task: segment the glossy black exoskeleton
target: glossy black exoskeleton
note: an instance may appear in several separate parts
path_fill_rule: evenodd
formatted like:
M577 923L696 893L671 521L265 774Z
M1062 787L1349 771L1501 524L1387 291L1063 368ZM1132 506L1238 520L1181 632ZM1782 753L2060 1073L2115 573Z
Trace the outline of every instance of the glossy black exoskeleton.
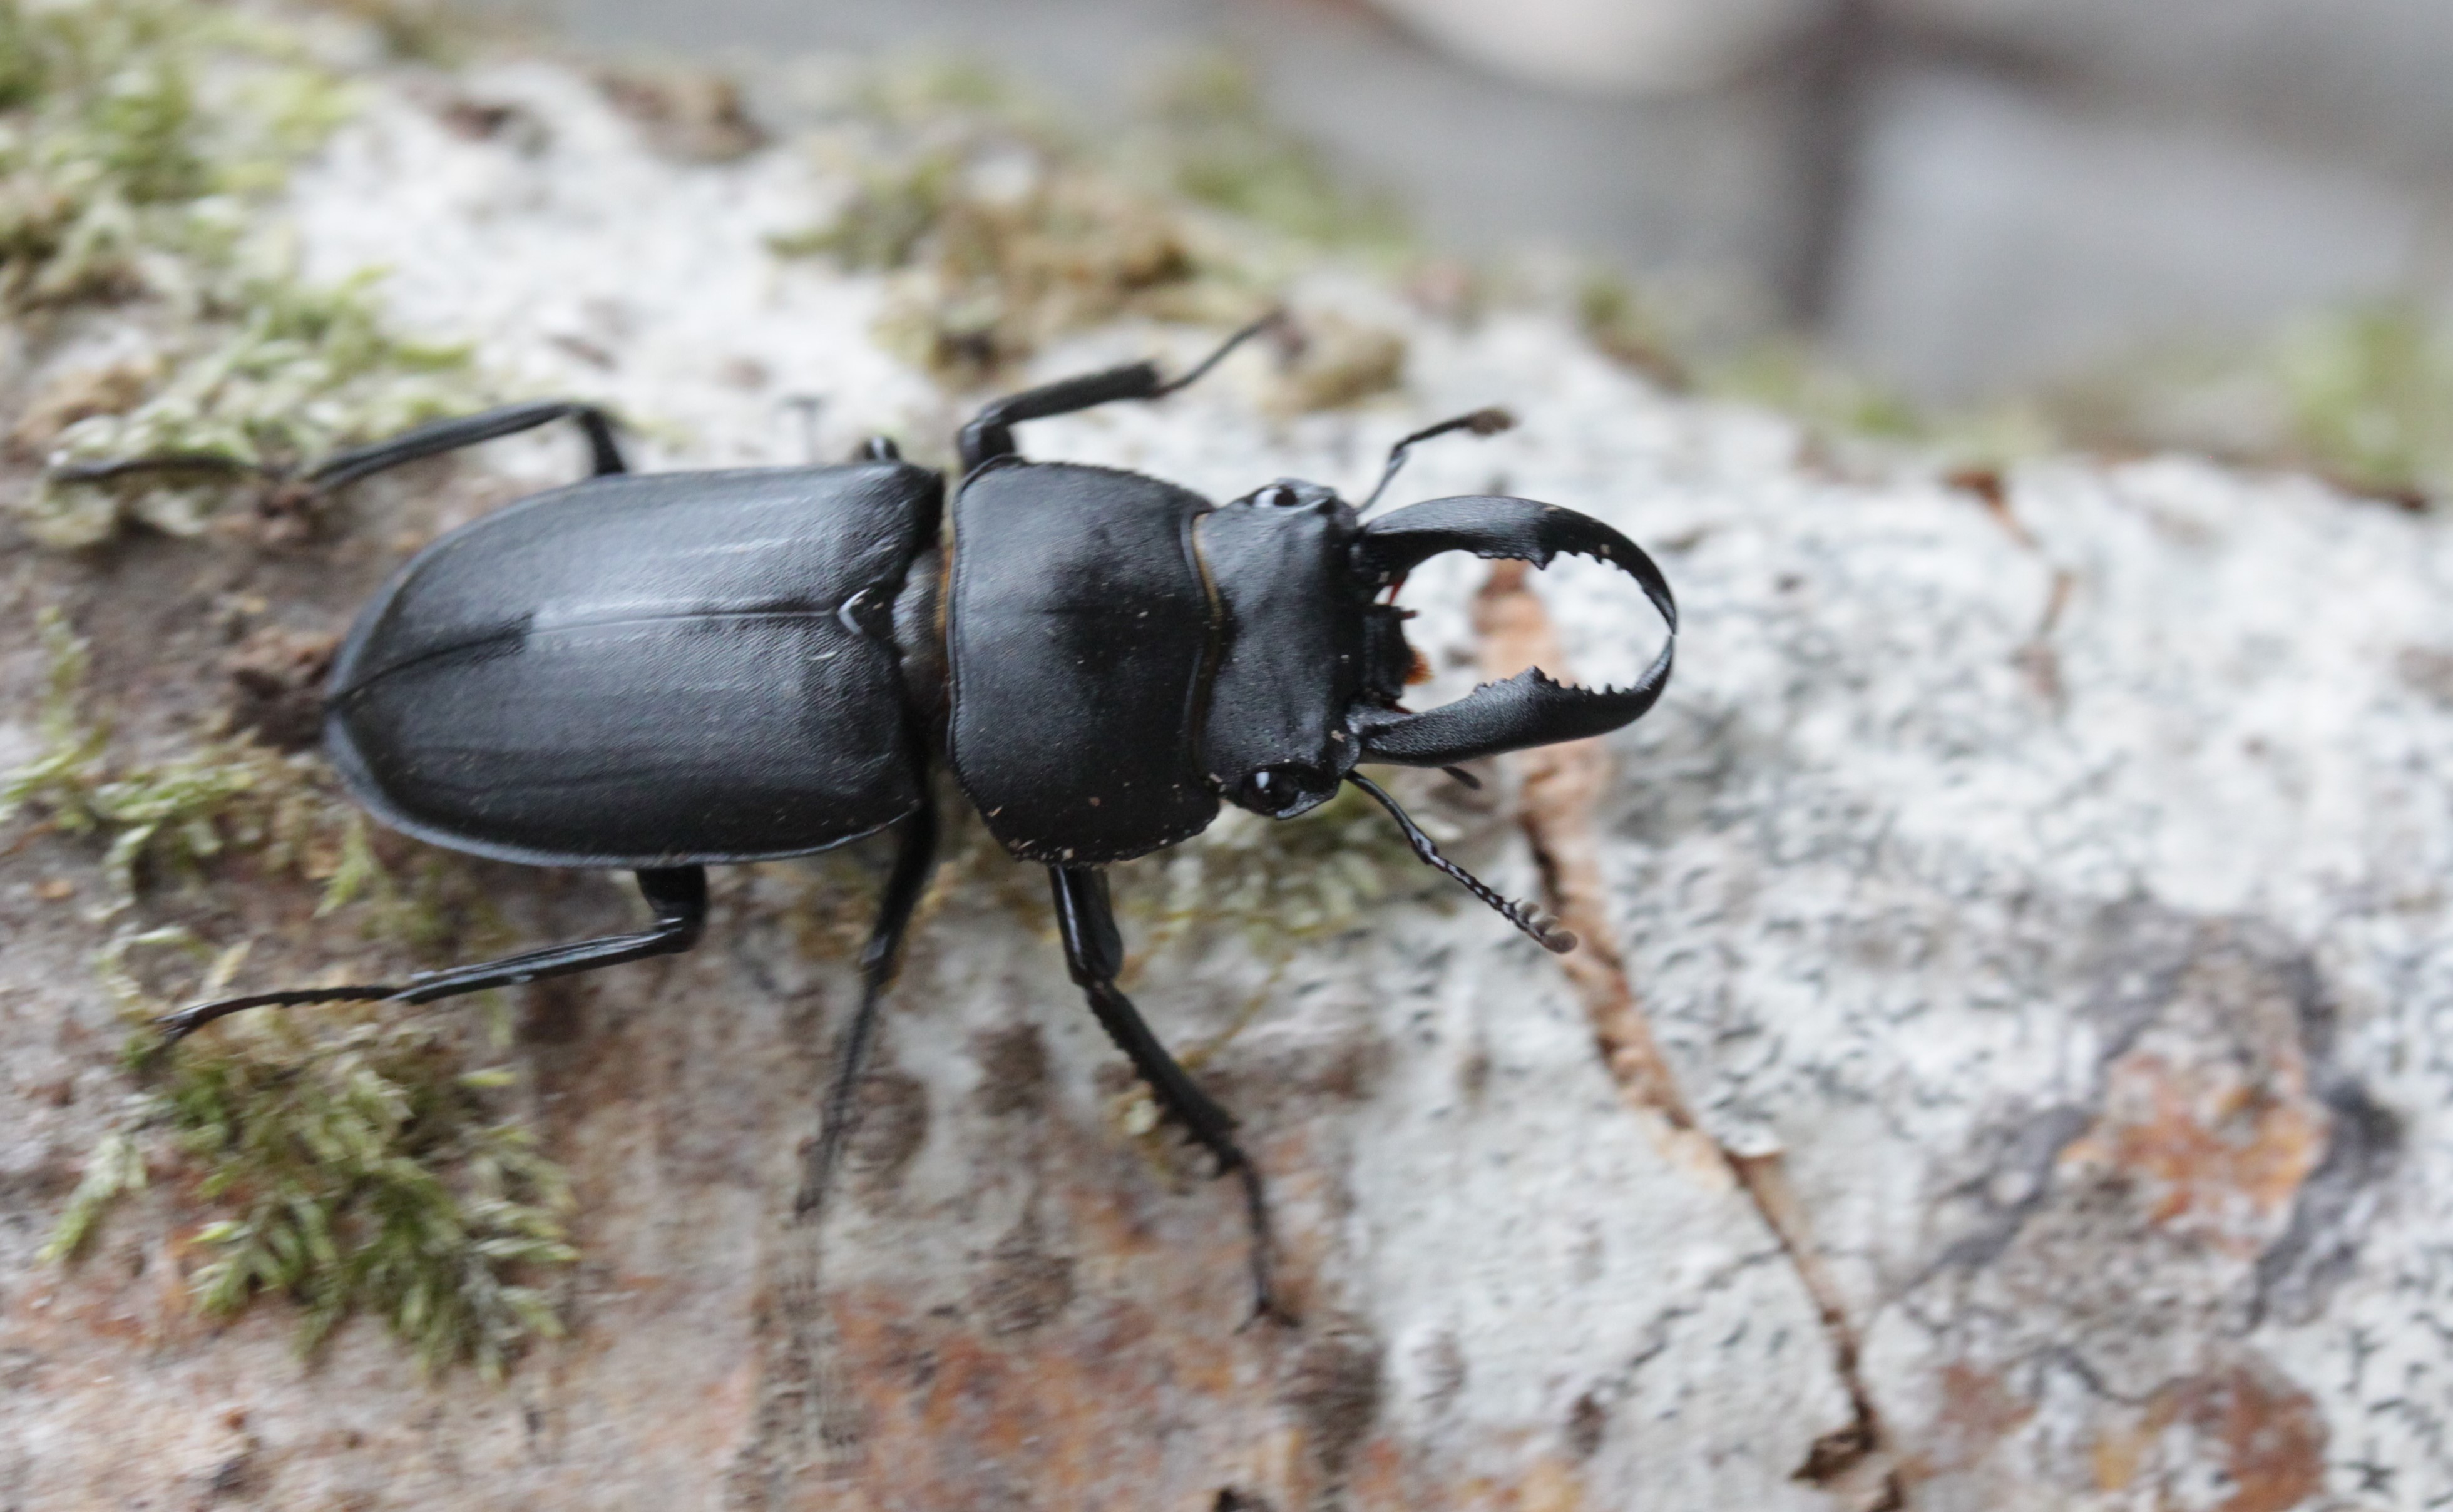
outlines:
M1153 477L1019 456L1013 426L1115 401L1156 399L1208 370L1248 329L1176 384L1147 363L1035 388L990 403L960 434L962 476L947 509L945 480L876 440L850 465L628 475L605 415L581 404L530 404L429 427L332 458L303 480L321 488L562 418L589 438L595 477L516 504L442 537L405 565L360 615L329 674L326 747L351 793L386 825L444 846L520 864L632 869L655 918L651 928L368 985L267 992L195 1005L163 1022L172 1039L243 1008L339 1001L421 1002L688 949L703 930L706 865L805 854L899 826L901 846L863 964L863 1000L845 1034L802 1204L815 1207L846 1134L858 1072L937 843L929 773L943 764L1012 855L1047 867L1067 965L1094 1012L1168 1114L1244 1183L1260 1304L1271 1309L1262 1184L1226 1115L1167 1053L1114 982L1125 958L1101 868L1199 834L1226 802L1279 819L1307 811L1351 782L1389 809L1416 850L1554 950L1573 939L1450 865L1357 763L1437 766L1618 728L1650 707L1670 675L1676 610L1658 567L1617 530L1559 507L1506 497L1440 498L1369 521L1326 487L1283 480L1222 507ZM1671 639L1631 688L1572 689L1532 671L1419 714L1398 704L1413 662L1392 597L1409 567L1446 550L1546 564L1562 551L1594 557L1630 574L1671 627ZM1409 437L1391 453L1382 489L1414 443L1447 430L1504 428L1506 415L1484 410ZM200 461L164 457L70 474L90 478Z

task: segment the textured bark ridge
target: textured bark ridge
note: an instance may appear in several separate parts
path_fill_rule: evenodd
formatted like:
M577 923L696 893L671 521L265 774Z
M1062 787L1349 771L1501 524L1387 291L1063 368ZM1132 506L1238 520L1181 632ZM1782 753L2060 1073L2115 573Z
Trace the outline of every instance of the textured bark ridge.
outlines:
M1430 776L1406 791L1452 851L1512 896L1544 889L1586 947L1561 963L1393 854L1367 812L1274 831L1242 822L1118 875L1137 1000L1226 1106L1271 1181L1294 1329L1246 1322L1238 1203L1159 1130L1066 979L1036 875L968 846L925 907L837 1200L814 1225L792 1204L879 855L727 872L698 951L516 996L514 1055L531 1122L576 1182L566 1340L531 1348L498 1388L465 1373L433 1380L363 1320L302 1364L278 1298L212 1328L185 1305L202 1199L169 1164L67 1270L35 1256L126 1087L86 906L107 891L97 848L54 832L0 841L0 1504L80 1506L1309 1509L2397 1507L2453 1494L2441 1384L2453 1305L2449 1064L2453 572L2437 522L2184 462L2037 464L1985 499L1915 471L1835 478L1780 420L1660 397L1539 317L1456 328L1326 277L1294 293L1406 339L1406 389L1356 411L1266 420L1259 356L1174 400L1032 428L1034 453L1144 468L1223 498L1282 474L1365 485L1386 443L1430 419L1505 401L1519 429L1426 448L1404 484L1418 496L1500 488L1595 513L1660 553L1685 611L1679 677L1655 714L1602 745L1501 764L1480 796ZM791 395L818 394L825 454L884 428L919 449L950 435L958 409L872 343L876 282L769 258L761 238L809 219L828 172L780 148L712 167L657 158L578 80L529 68L464 82L537 131L472 140L418 99L382 92L292 195L305 258L324 277L384 262L393 310L542 392L586 391L651 423L648 467L797 459ZM362 489L308 547L218 531L71 557L11 543L0 570L0 626L62 607L134 741L225 697L235 603L313 646L421 539L570 468L547 440ZM1545 656L1608 682L1650 658L1658 625L1617 575L1568 561L1526 583L1446 557L1406 586L1438 699ZM136 905L214 945L255 936L249 982L342 969L369 948L313 919L314 890L235 858ZM618 927L627 903L608 880L480 869L523 939ZM43 663L31 634L0 633L0 758L30 753ZM1118 327L1047 355L1043 372L1200 347L1208 332Z

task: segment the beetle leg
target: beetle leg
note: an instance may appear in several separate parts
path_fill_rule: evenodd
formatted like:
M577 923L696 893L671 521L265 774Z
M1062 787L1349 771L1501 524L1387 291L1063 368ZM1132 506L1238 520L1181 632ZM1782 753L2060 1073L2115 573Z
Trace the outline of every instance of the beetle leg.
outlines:
M881 902L880 911L862 957L862 994L856 1012L838 1043L832 1082L825 1104L819 1138L808 1158L795 1204L795 1215L806 1215L822 1208L842 1151L853 1128L858 1086L874 1036L875 1023L886 993L898 971L905 935L936 862L937 814L924 784L922 805L903 822L900 848Z
M336 488L398 466L541 427L559 419L569 418L581 427L590 446L592 474L598 477L628 470L615 441L611 420L603 409L588 404L567 401L542 401L514 405L423 426L389 439L335 453L306 474L306 481L321 488Z
M1284 322L1283 311L1274 311L1231 335L1204 360L1176 380L1163 380L1155 364L1147 361L1030 388L991 401L960 431L958 443L964 473L968 474L992 459L1017 454L1012 427L1023 422L1077 412L1114 401L1159 399L1197 381L1246 340Z
M1122 940L1115 924L1104 873L1096 869L1050 867L1051 888L1070 974L1085 992L1092 1012L1163 1106L1218 1163L1217 1175L1237 1174L1243 1189L1251 1234L1250 1265L1255 1297L1254 1316L1291 1324L1293 1318L1278 1303L1272 1284L1270 1227L1260 1171L1233 1140L1234 1120L1201 1089L1183 1066L1172 1058L1113 980L1125 961Z
M382 1001L417 1004L687 950L696 944L705 923L707 900L705 871L699 866L643 869L634 874L657 920L650 929L527 951L498 960L413 974L406 983L298 989L250 995L197 1005L155 1020L166 1043L176 1042L215 1020L253 1007L300 1005L319 1003Z

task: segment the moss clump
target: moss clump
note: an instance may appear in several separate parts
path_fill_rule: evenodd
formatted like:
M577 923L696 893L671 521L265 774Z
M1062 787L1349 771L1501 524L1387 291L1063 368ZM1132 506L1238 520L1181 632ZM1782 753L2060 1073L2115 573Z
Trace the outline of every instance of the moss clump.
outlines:
M366 935L430 953L455 945L469 934L496 932L491 912L461 865L442 852L424 850L403 877L377 858L364 815L338 790L329 768L310 753L277 753L244 736L213 734L168 758L138 762L113 751L108 726L89 716L86 687L87 647L55 608L37 615L37 632L48 653L45 693L36 718L38 754L0 782L0 824L26 808L40 811L47 828L101 840L109 900L96 916L107 921L133 907L146 882L197 878L208 864L244 856L259 875L287 876L323 885L319 916L352 907Z
M132 408L78 418L58 432L50 454L55 468L170 455L229 465L179 472L140 474L104 483L49 480L27 506L29 530L47 545L70 548L106 541L130 517L172 535L195 534L231 492L233 473L281 473L326 452L481 405L468 348L419 343L390 331L371 295L372 274L324 288L267 276L239 282L228 302L209 302L202 320L174 341L158 365L166 375Z
M1152 953L1206 930L1229 930L1264 958L1283 957L1298 946L1356 927L1367 907L1414 877L1430 878L1389 818L1358 789L1344 786L1328 803L1293 820L1270 820L1229 806L1207 829L1190 841L1119 869L1119 903L1126 912L1154 927L1142 945Z
M1587 340L1602 353L1672 389L1685 388L1693 378L1663 319L1625 278L1610 273L1598 272L1587 275L1575 288L1576 322Z
M310 1353L351 1315L375 1315L432 1370L467 1361L496 1379L528 1338L558 1336L562 1328L546 1295L522 1275L575 1262L559 1216L568 1205L567 1179L518 1123L501 1117L495 1100L515 1079L508 1067L468 1071L460 1045L427 1025L365 1021L314 1034L280 1015L258 1015L183 1044L157 1066L149 1032L131 1042L131 1059L150 1079L121 1125L102 1138L44 1253L56 1263L73 1260L116 1200L146 1185L149 1148L189 1180L195 1200L223 1213L191 1236L212 1257L189 1278L193 1303L209 1317L232 1317L262 1292L283 1293L303 1308L298 1344Z
M167 290L183 282L180 265L227 253L248 197L278 185L289 164L315 145L347 109L338 79L284 34L227 8L176 0L91 0L49 6L0 0L0 306L14 310Z
M92 0L44 6L0 0L0 312L17 317L38 370L51 348L77 337L80 308L111 305L116 338L138 337L149 349L114 363L105 383L90 371L55 376L10 439L15 451L60 467L169 454L204 459L205 467L97 484L50 480L19 506L35 539L62 548L99 544L131 518L175 533L193 533L248 476L479 402L466 350L406 340L387 329L364 278L320 289L300 284L272 245L265 212L291 169L350 109L346 81L289 32L236 9L180 0Z
M558 1331L542 1295L513 1280L521 1268L572 1260L555 1215L564 1204L564 1177L492 1104L508 1071L467 1072L461 1044L429 1025L323 1011L295 1021L266 1013L212 1031L161 1058L150 1028L131 1040L131 1061L147 1085L96 1146L46 1249L52 1260L73 1259L114 1203L146 1185L149 1161L169 1161L192 1175L194 1199L225 1213L194 1236L215 1257L194 1276L195 1302L208 1315L229 1316L264 1290L289 1294L306 1309L301 1346L312 1349L346 1316L375 1312L432 1367L465 1359L497 1374L524 1338ZM183 756L147 766L114 758L108 730L86 715L87 648L55 610L37 625L50 660L34 759L0 785L0 819L34 807L54 830L104 840L110 919L135 906L142 883L243 854L261 870L323 880L326 913L360 898L369 930L429 946L450 933L439 869L404 888L376 859L363 820L340 799L311 757L285 757L242 739L215 738ZM217 952L176 926L118 929L94 956L95 972L128 1012L141 1019L159 1011L128 965L135 951L175 946L212 960L201 991L218 991L248 951L246 943Z
M1336 175L1317 147L1285 128L1268 112L1251 66L1230 53L1213 52L1192 58L1166 74L1150 104L1151 128L1143 151L1158 177L1188 200L1313 246L1387 254L1403 251L1410 245L1409 228L1392 197L1349 186Z
M1055 337L1129 315L1164 320L1223 321L1257 310L1259 296L1240 283L1234 265L1159 201L1028 143L928 142L867 171L841 213L822 227L771 243L779 255L828 255L848 269L887 270L899 275L878 332L887 347L951 385L977 386L1017 364Z
M369 27L389 56L405 61L450 68L466 61L477 40L487 31L489 17L454 0L306 0L314 8L337 13Z
M259 777L249 763L199 754L145 768L115 765L110 757L108 728L89 719L83 706L88 650L56 609L45 609L36 626L48 657L46 690L36 722L40 748L35 758L0 783L0 823L29 805L45 810L50 826L75 835L100 835L108 844L104 864L116 912L134 901L138 864L147 860L183 868L224 848L220 822L236 800L255 789Z
M1402 228L1386 203L1344 191L1314 150L1267 122L1249 73L1216 58L1182 70L1158 95L1147 121L1096 148L1085 145L990 72L947 66L883 70L856 95L836 155L854 165L855 185L831 219L770 243L780 256L828 256L848 269L894 275L879 333L887 346L949 385L973 388L1001 377L1056 337L1125 317L1226 326L1253 318L1295 267L1316 260L1321 246L1381 251L1401 246ZM1347 402L1351 383L1338 382L1327 404ZM1286 408L1313 407L1297 396Z
M28 807L41 810L49 828L101 839L110 899L104 917L123 911L136 902L140 875L192 875L201 864L234 848L254 854L269 869L329 880L328 905L344 904L376 882L361 819L338 800L309 757L285 757L243 739L217 738L167 760L140 764L113 756L107 726L90 717L86 706L87 647L55 608L37 617L37 631L48 655L46 688L36 723L39 749L33 759L0 782L0 823Z
M2434 318L2412 303L2389 302L2359 307L2306 324L2280 340L2269 361L2287 406L2283 451L2346 486L2368 493L2415 499L2453 494L2453 340Z

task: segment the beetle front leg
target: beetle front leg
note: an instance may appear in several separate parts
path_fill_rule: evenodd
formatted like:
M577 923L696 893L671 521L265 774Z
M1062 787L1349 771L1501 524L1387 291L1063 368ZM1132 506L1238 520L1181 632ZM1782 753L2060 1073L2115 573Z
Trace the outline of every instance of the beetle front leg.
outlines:
M1070 974L1085 992L1091 1010L1166 1111L1218 1161L1217 1175L1236 1174L1243 1187L1251 1235L1250 1263L1255 1298L1254 1315L1291 1325L1296 1320L1278 1303L1272 1283L1270 1225L1260 1171L1233 1140L1234 1119L1207 1095L1162 1044L1113 979L1123 966L1124 953L1103 872L1095 869L1049 867L1051 888Z
M1235 332L1192 369L1171 381L1163 379L1155 364L1147 361L1042 386L992 400L959 432L958 448L966 476L992 459L1017 453L1012 426L1023 422L1069 414L1121 400L1158 400L1202 378L1246 340L1284 322L1284 312L1275 311Z

